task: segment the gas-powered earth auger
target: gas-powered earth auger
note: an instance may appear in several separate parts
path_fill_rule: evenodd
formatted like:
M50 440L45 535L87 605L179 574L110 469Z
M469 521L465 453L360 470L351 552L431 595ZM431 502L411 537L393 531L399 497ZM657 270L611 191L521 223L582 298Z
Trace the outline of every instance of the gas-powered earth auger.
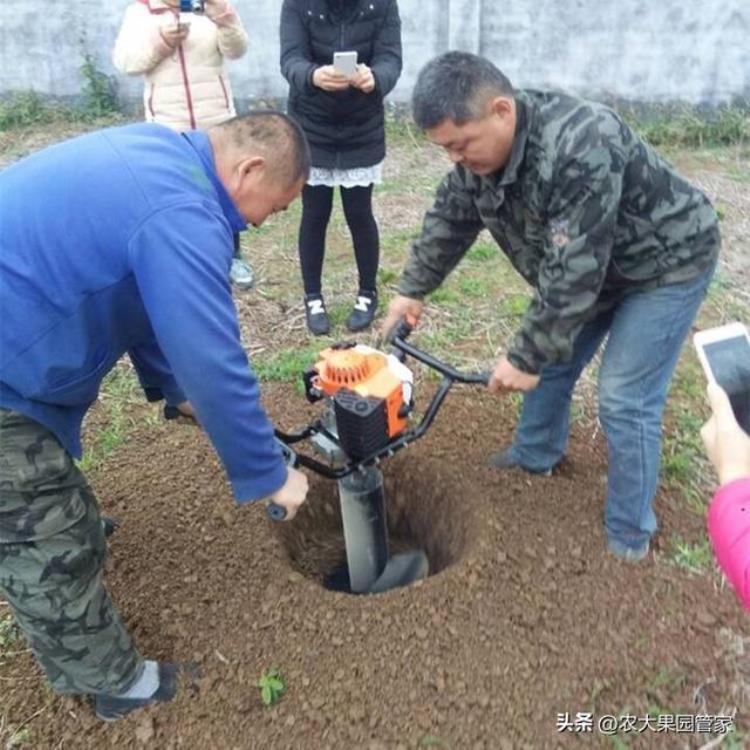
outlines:
M462 373L405 342L413 327L403 320L391 338L392 352L386 353L365 345L340 343L322 351L318 362L303 375L307 399L311 402L325 401L322 417L296 433L275 432L289 465L306 467L326 478L337 480L341 509L350 589L352 593L371 594L406 585L428 575L428 561L424 550L414 550L390 556L389 551L382 472L377 468L381 461L423 436L432 423L453 383L488 384L489 373ZM442 381L418 425L409 425L414 406L412 371L403 363L408 355L442 374ZM325 459L326 463L294 450L292 446L308 439L315 451ZM268 516L274 520L283 520L287 511L281 506L273 503L268 506Z

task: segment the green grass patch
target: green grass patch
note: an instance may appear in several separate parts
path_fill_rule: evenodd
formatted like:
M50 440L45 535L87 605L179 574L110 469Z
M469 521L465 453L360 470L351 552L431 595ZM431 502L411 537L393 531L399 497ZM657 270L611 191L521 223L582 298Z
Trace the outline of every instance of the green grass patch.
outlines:
M661 474L668 486L680 493L687 507L699 516L704 514L707 500L706 481L708 466L700 435L700 429L708 415L705 394L705 378L696 357L687 347L673 379L667 404L664 437L663 441Z
M416 125L410 117L404 114L390 114L386 116L385 124L386 142L391 143L409 144L420 148L428 143L426 136Z
M259 355L253 358L252 367L255 374L260 381L292 382L301 384L301 374L316 361L319 350L325 347L319 343L315 345L309 345L302 349L291 349L279 352L273 356L266 359ZM329 312L333 315L333 309Z
M465 297L476 299L483 299L488 297L492 290L491 281L484 276L479 277L475 276L465 277L467 276L459 277L458 283L458 287L462 295Z
M24 127L60 121L73 119L73 111L70 107L59 102L46 100L33 90L16 92L0 102L0 131L5 131L13 128Z
M473 316L464 308L443 325L427 333L421 334L416 342L417 346L430 354L455 366L460 366L460 358L457 354L457 345L470 339L475 332L475 322Z
M34 90L17 91L0 101L0 131L51 123L56 122L90 122L112 116L119 117L121 111L117 96L116 79L98 70L96 58L84 50L82 63L79 69L82 79L80 100L73 106L51 98L42 96Z
M95 432L90 443L86 448L83 458L77 464L83 473L94 468L126 442L129 434L133 432L140 423L154 424L159 420L155 411L147 411L134 416L133 409L144 404L144 397L137 377L132 369L118 365L103 380L99 396L99 410L103 412L102 427Z
M421 227L417 226L393 231L382 231L380 237L380 245L381 255L385 255L396 258L403 264L410 250L412 243L419 235L421 231Z
M670 541L670 553L674 561L677 565L686 569L692 572L701 573L709 572L713 567L713 556L709 541L707 537L696 543L690 543L683 539L679 536L675 534Z
M503 316L520 317L524 315L530 303L530 296L522 294L511 294L503 298L500 302L499 308Z
M482 263L498 258L501 253L500 248L494 242L489 242L477 241L469 250L465 256L465 260Z
M750 109L745 106L724 106L709 111L687 106L667 107L655 116L642 117L628 110L623 113L626 119L651 145L663 147L700 148L750 143Z
M432 303L448 307L452 307L459 306L462 302L462 296L458 290L451 288L447 285L443 285L431 293L428 298Z
M381 266L378 270L377 278L379 286L387 286L396 284L400 278L401 274L400 270L395 270Z

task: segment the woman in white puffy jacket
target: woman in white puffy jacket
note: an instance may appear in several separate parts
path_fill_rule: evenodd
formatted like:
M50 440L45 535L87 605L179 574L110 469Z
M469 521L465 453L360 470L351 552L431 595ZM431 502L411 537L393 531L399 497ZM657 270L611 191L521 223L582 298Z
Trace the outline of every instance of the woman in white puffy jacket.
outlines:
M179 14L179 0L138 0L128 6L115 46L113 56L114 65L125 74L145 76L144 104L146 119L166 125L180 131L208 127L222 122L235 115L231 89L223 64L224 58L233 59L241 57L247 49L247 36L238 15L225 0L205 0L205 14Z
M247 35L238 15L226 0L205 0L205 13L179 14L180 0L136 0L127 7L114 49L113 60L115 67L127 75L145 75L144 104L146 120L162 124L179 131L211 127L236 115L230 83L223 67L224 58L233 59L241 57L247 49ZM239 237L231 274L232 282L241 287L250 287L253 282L253 270L239 256Z

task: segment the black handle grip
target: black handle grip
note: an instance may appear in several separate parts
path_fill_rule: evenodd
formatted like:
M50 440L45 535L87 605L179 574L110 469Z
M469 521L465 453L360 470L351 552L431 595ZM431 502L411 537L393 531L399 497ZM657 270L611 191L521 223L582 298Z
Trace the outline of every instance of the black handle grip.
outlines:
M481 371L483 372L469 373L464 375L461 382L469 384L479 384L488 386L492 373L491 371Z
M286 518L287 512L286 508L276 503L268 503L266 512L269 519L276 522L282 521Z
M400 321L391 334L389 338L392 340L398 338L403 340L409 337L414 330L414 326L408 322L407 318L403 317Z

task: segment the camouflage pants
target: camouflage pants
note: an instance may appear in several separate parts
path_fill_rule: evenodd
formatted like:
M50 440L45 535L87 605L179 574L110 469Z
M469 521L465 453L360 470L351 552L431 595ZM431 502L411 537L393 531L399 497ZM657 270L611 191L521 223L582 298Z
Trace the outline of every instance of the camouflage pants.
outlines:
M124 692L140 675L143 662L106 591L102 581L106 544L97 501L84 477L54 435L41 425L17 412L0 409L0 596L8 601L17 621L55 690L59 692L86 694Z

